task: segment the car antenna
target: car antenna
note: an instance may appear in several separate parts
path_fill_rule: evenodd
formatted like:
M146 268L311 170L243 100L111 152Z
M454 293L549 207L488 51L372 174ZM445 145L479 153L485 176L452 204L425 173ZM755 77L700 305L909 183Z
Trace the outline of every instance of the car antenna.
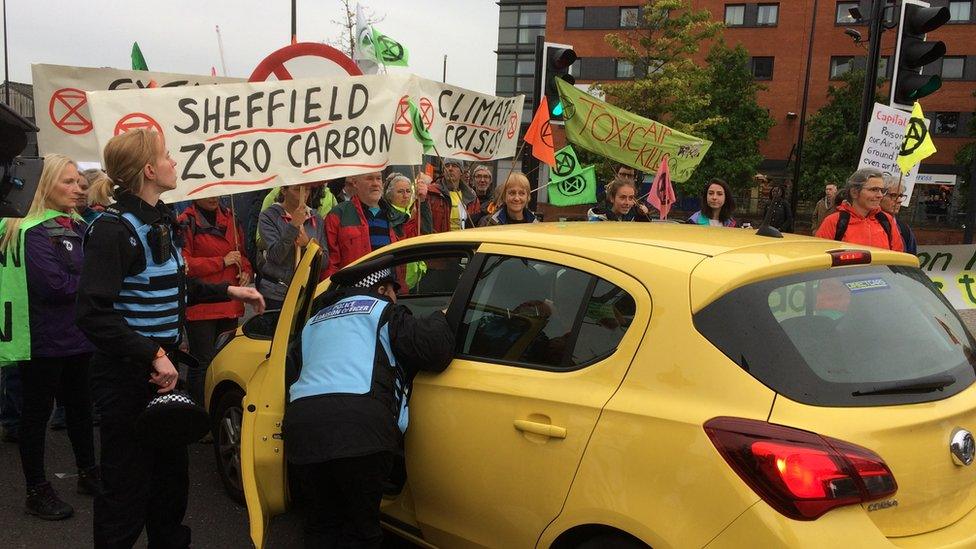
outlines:
M783 238L782 233L776 228L770 225L769 222L772 212L772 208L767 208L766 213L760 225L755 234L758 236L763 236L773 238Z

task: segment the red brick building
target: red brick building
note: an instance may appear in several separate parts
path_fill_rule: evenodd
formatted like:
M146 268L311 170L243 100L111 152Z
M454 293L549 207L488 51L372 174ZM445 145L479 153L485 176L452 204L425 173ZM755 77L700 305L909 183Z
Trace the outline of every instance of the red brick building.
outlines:
M866 63L868 28L850 18L848 8L858 6L858 2L819 0L817 14L813 13L814 0L747 2L732 0L692 0L693 8L710 10L714 20L725 22L724 39L731 44L741 43L751 54L753 74L768 88L759 95L759 102L768 109L776 123L762 147L766 160L761 169L771 174L782 173L797 139L811 24L816 17L807 117L813 115L826 101L828 87L841 73ZM976 87L976 6L973 1L932 0L932 5L950 7L953 20L930 35L929 40L944 40L948 50L947 57L926 70L941 72L944 82L942 89L922 100L939 152L922 164L921 172L933 174L961 174L966 168L954 164L954 155L961 145L971 140L964 137L976 103L973 92ZM572 45L581 58L577 75L578 83L631 78L633 71L627 62L616 59L616 52L605 41L605 34L626 32L636 19L639 1L615 0L549 0L545 5L545 41ZM891 67L886 67L886 59L893 51L896 31L888 31L883 37L881 70L890 75ZM849 28L861 32L865 41L860 46L844 31ZM499 2L503 12L511 6L530 4L516 0L503 0ZM505 49L500 28L499 55ZM505 79L500 60L499 83ZM868 10L866 1L860 8L866 17ZM541 9L538 0L529 9ZM702 49L702 59L708 47L707 43Z

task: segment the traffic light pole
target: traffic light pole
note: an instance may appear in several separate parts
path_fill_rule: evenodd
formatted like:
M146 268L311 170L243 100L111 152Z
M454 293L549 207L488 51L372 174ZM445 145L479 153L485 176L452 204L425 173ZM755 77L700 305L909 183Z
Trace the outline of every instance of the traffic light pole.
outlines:
M873 0L869 18L870 25L869 50L862 99L858 141L859 151L863 146L875 99L875 93L877 85L878 69L880 58L881 40L884 29L884 19L883 14L885 6L885 0Z
M968 197L966 209L966 220L964 234L964 244L973 244L974 240L974 232L976 232L976 151L974 151L974 155L970 165L970 171L968 183Z

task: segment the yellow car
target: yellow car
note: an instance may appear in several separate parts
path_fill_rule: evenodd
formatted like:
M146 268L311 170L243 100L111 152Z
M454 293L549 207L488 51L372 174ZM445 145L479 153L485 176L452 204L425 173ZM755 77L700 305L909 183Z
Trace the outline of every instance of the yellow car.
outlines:
M381 502L385 528L426 547L562 548L567 547L976 547L976 472L972 429L976 427L976 357L973 338L913 256L800 236L764 237L747 230L664 224L546 223L454 232L406 240L367 256L392 255L400 266L424 260L428 273L399 300L419 315L445 307L458 328L456 358L443 374L420 373L414 382L405 447L406 481ZM208 405L215 418L218 458L229 485L245 495L254 544L264 546L270 519L290 506L285 450L280 432L290 374L283 365L287 345L309 316L312 298L329 284L316 285L322 255L314 245L301 262L282 311L251 319L221 351L208 371Z

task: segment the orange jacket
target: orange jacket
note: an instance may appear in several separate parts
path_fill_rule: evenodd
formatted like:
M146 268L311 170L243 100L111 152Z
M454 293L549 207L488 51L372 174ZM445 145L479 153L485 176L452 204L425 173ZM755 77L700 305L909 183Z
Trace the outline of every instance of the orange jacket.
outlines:
M209 283L227 282L231 285L239 285L238 272L236 265L224 266L223 257L234 249L235 240L239 250L243 250L243 232L239 224L234 228L230 228L234 220L230 211L222 207L218 207L216 218L216 227L212 226L197 209L196 205L191 205L177 218L184 231L184 243L182 254L187 266L187 275ZM190 321L241 317L244 313L244 305L238 301L229 300L215 303L202 303L187 307L186 318ZM242 253L243 270L250 275L253 271L246 254ZM233 232L236 228L236 239Z
M832 213L826 217L817 230L815 236L827 239L834 239L840 212L845 211L850 214L850 220L842 241L852 243L894 250L899 252L904 251L904 244L896 221L890 214L882 212L878 209L873 210L864 218L854 209L846 203L843 203ZM879 212L888 218L891 229L890 245L888 235L876 217Z

